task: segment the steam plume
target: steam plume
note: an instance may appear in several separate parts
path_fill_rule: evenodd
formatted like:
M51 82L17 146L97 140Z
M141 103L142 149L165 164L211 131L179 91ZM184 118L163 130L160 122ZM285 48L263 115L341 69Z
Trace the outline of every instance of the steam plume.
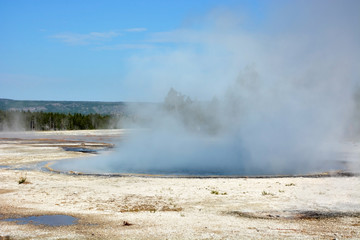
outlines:
M197 19L196 27L190 26L168 32L157 33L150 40L157 44L171 43L177 45L176 49L158 50L154 49L142 56L134 56L130 63L127 87L135 92L138 87L150 90L144 98L163 98L170 87L175 87L177 96L184 100L186 107L180 111L166 111L166 101L162 108L148 112L138 109L138 113L153 120L149 130L139 132L127 141L121 143L117 153L107 158L107 167L121 171L156 173L255 174L291 174L320 169L331 160L335 160L332 145L342 139L345 125L353 106L353 90L359 81L360 33L358 11L360 7L359 1L294 1L284 2L276 9L270 5L266 20L250 29L252 19L240 18L236 11L216 9L202 19ZM188 101L179 92L190 96Z

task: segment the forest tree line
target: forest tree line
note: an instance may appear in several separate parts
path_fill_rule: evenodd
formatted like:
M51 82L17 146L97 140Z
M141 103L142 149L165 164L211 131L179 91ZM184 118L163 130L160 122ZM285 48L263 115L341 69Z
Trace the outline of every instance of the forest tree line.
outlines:
M91 114L84 114L76 113L72 114L45 112L16 111L4 111L0 110L0 131L6 131L23 130L21 131L35 130L39 131L44 130L74 130L97 129L111 129L120 128L120 120L125 120L130 117L123 115L113 115Z

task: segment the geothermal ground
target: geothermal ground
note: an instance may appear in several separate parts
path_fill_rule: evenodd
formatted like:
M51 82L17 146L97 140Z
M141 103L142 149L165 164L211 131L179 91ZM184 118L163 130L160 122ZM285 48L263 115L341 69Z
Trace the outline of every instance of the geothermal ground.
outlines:
M339 177L241 178L165 178L130 176L122 177L88 176L43 171L33 164L45 161L94 156L91 152L66 151L66 149L99 149L112 147L115 139L123 139L127 132L121 130L77 131L26 133L0 133L0 215L0 238L21 239L208 239L360 239L360 177ZM42 215L67 215L77 219L72 225L50 226L30 221L27 225L15 219Z

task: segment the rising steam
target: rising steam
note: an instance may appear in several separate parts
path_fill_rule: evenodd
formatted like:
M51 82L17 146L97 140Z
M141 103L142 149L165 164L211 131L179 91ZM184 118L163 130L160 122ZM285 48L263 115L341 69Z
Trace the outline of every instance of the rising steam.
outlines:
M155 34L151 41L157 44L171 43L177 45L177 49L158 50L154 49L140 56L134 56L130 63L127 87L134 92L139 88L149 89L144 98L166 99L160 108L150 110L136 109L139 115L152 121L146 130L137 132L126 141L120 143L118 151L101 162L106 162L106 169L115 169L119 172L195 174L290 174L321 170L329 166L333 160L337 160L332 147L343 138L344 129L353 108L353 90L359 82L360 71L359 64L360 20L358 12L360 8L359 1L299 1L283 2L282 8L274 9L270 6L266 21L253 25L252 19L239 16L236 11L215 10L194 23L195 27L189 26L169 32ZM165 95L170 87L176 88Z

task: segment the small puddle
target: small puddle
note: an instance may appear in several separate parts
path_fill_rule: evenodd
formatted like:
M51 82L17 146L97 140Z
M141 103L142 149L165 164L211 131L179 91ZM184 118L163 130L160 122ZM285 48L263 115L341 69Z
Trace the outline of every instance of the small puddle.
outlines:
M74 217L66 215L42 215L40 216L33 216L21 218L10 218L2 220L4 221L8 221L15 222L20 225L29 224L38 225L42 225L55 227L60 226L67 226L76 224L78 219Z

